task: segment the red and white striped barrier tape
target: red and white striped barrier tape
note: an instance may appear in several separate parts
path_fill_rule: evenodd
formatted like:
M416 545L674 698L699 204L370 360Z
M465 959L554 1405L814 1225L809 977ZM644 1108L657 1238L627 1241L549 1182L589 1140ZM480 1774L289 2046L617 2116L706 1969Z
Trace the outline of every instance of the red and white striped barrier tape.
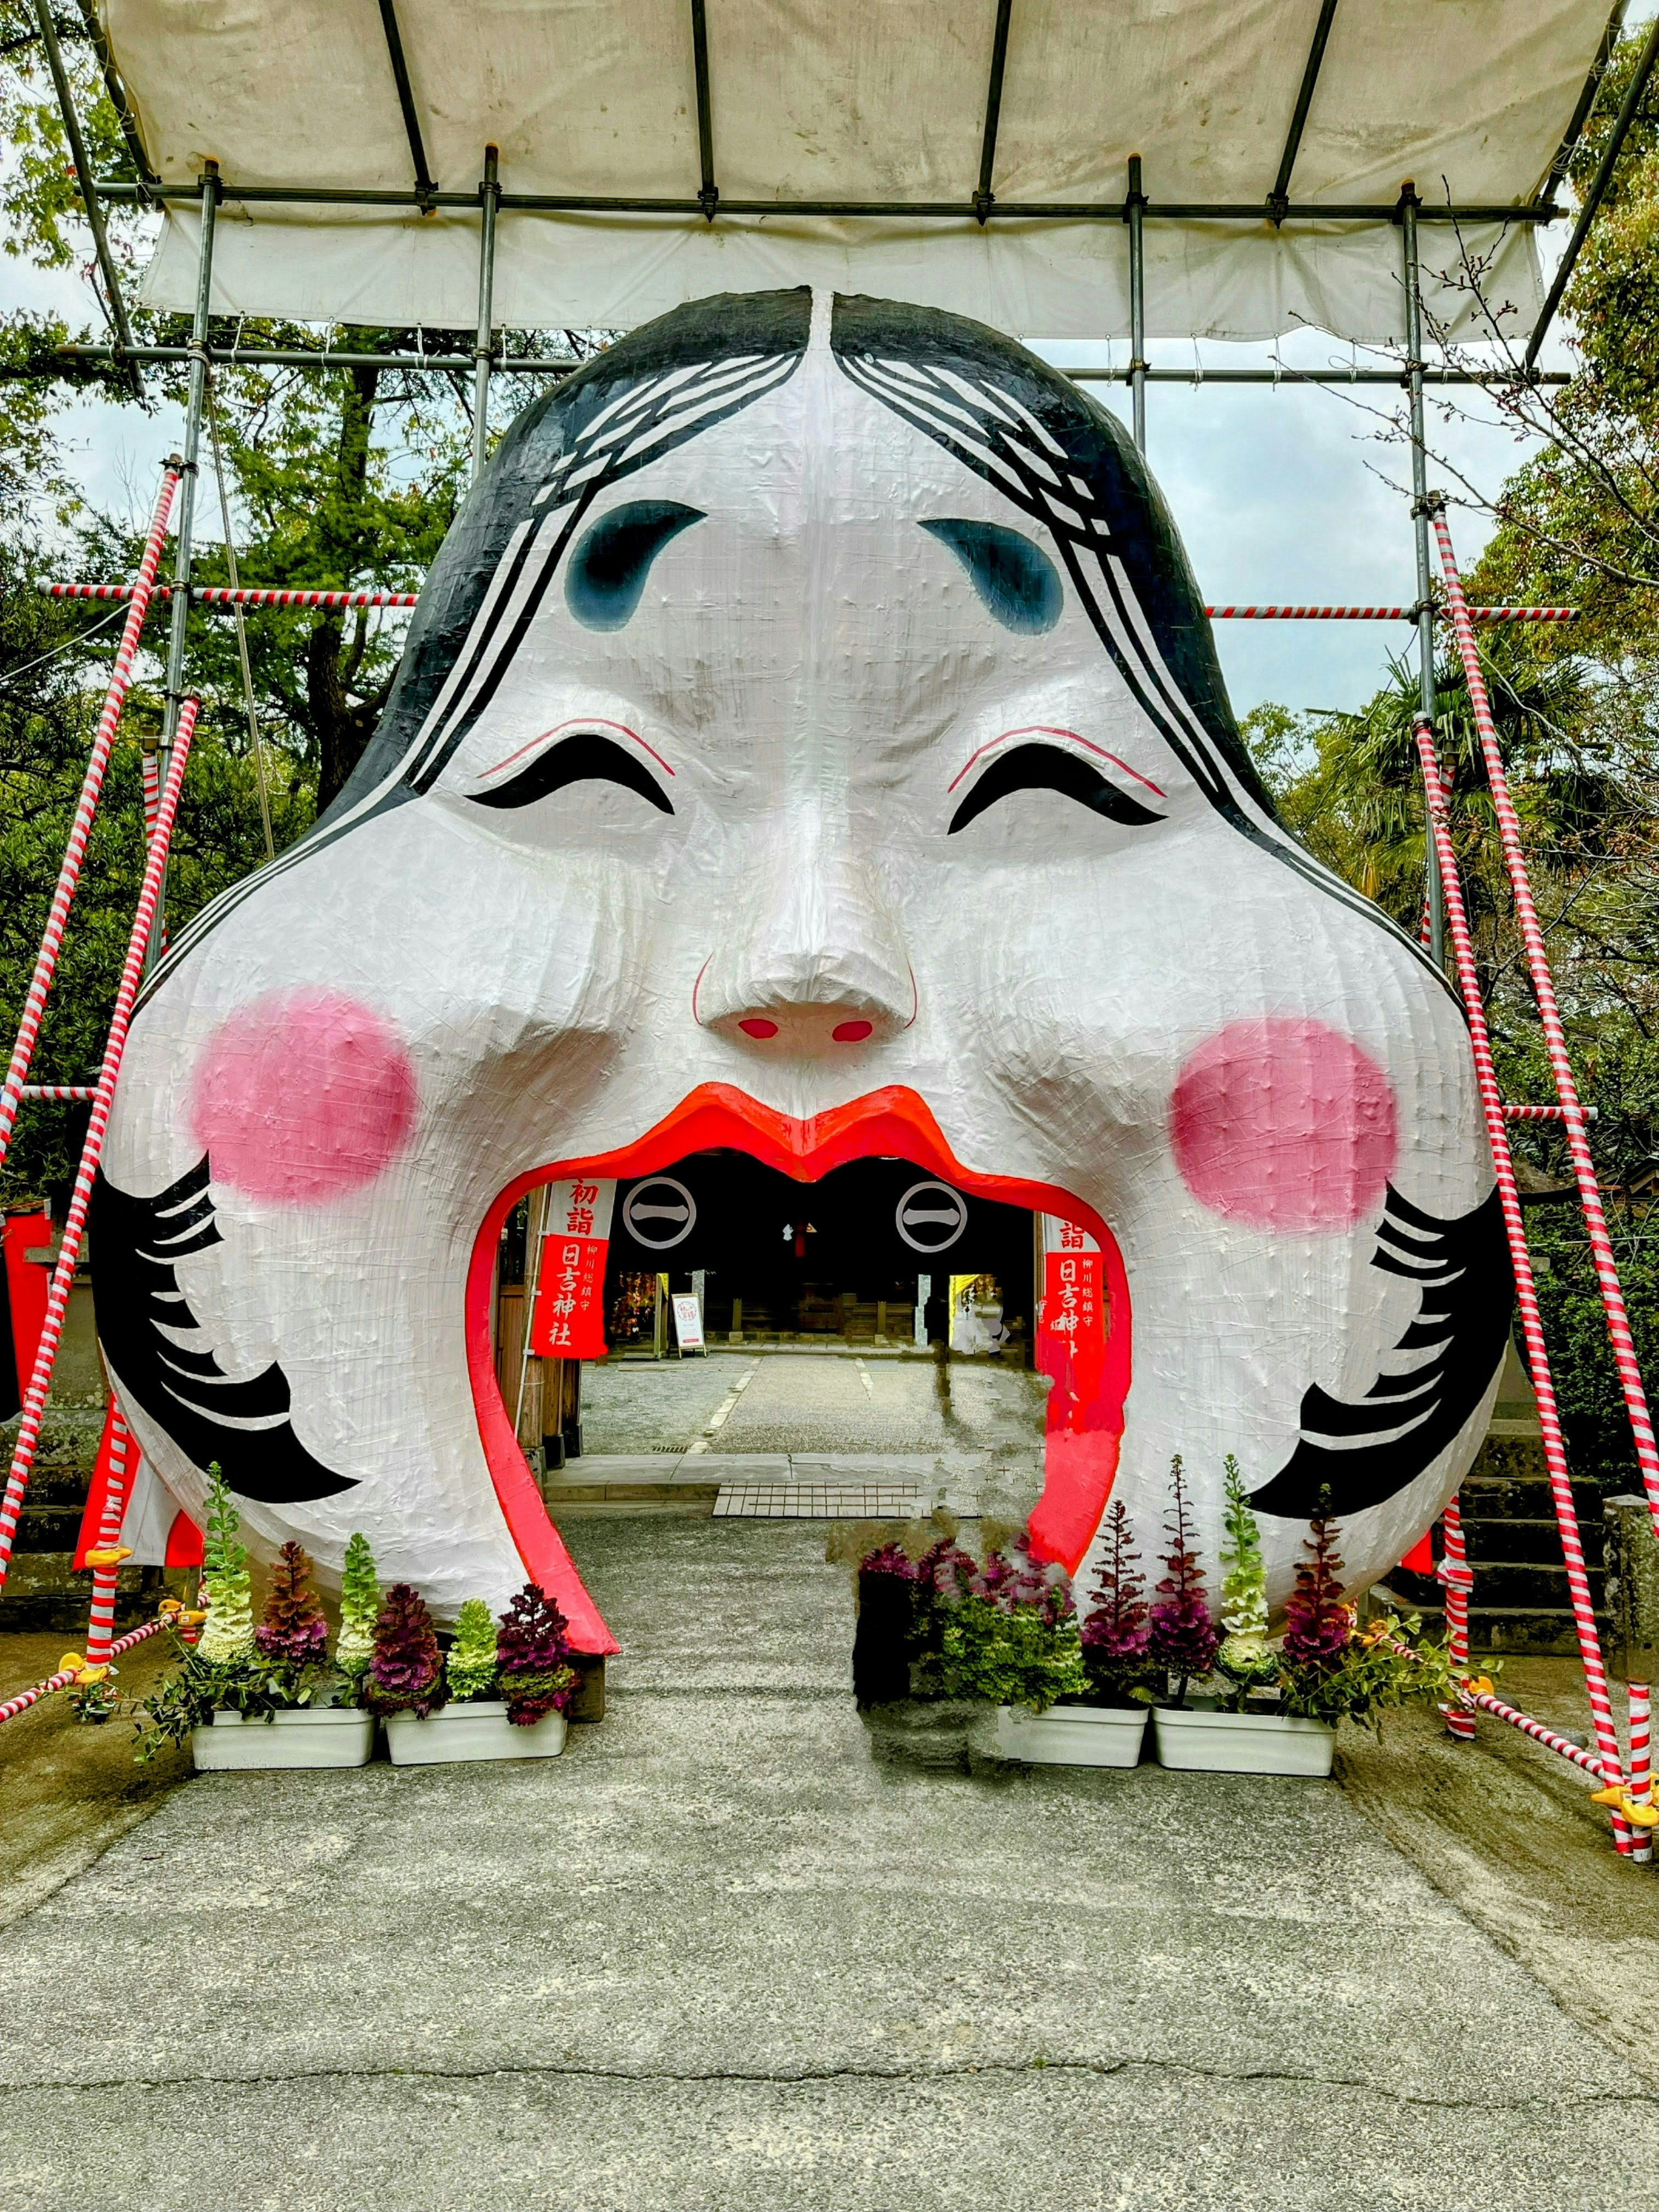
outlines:
M418 594L368 591L289 590L278 588L192 586L192 601L208 605L243 604L331 608L381 605L414 606ZM1317 620L1415 620L1419 610L1410 605L1225 605L1207 606L1204 611L1210 619ZM1469 609L1472 620L1492 623L1540 622L1560 623L1577 619L1578 611L1572 607L1493 605ZM64 599L118 600L131 594L131 586L112 583L53 583L40 586L46 595ZM167 586L156 595L169 596Z
M331 609L371 606L412 607L417 604L417 593L380 591L313 590L247 587L191 586L192 603L212 606L244 605ZM118 601L131 596L134 586L113 583L43 584L42 592L54 598ZM171 586L160 586L151 594L157 599L171 598Z
M1659 1454L1585 1128L1544 942L1527 872L1522 838L1444 513L1437 508L1432 515L1451 617L1464 670L1520 928L1590 1245L1609 1336L1656 1533L1659 1534Z
M165 470L126 619L90 753L66 848L3 1085L0 1086L0 1163L3 1162L39 1033L45 1004L53 979L66 921L74 896L154 585L179 476L171 466Z
M11 1719L35 1705L46 1696L72 1685L75 1680L75 1670L61 1671L0 1704L0 1723ZM106 1659L112 1660L155 1634L167 1624L159 1618L146 1623L109 1645Z
M48 1293L47 1304L0 1512L0 1589L6 1580L22 1502L31 1472L93 1186L160 896L164 870L199 704L190 699L181 708L155 833L152 838L82 1155Z
M1227 605L1206 606L1205 612L1211 620L1251 619L1274 620L1416 620L1419 610L1412 605ZM1571 607L1519 606L1480 606L1468 610L1473 620L1493 623L1538 622L1558 623L1576 620L1578 610Z
M1510 1148L1506 1120L1498 1085L1443 786L1427 716L1419 715L1414 726L1431 831L1434 838L1457 981L1465 1008L1483 1112L1504 1220L1532 1382L1601 1766L1608 1784L1621 1780L1620 1753L1608 1694L1564 1443ZM1621 1852L1630 1849L1630 1826L1616 1810L1611 1817L1615 1841Z

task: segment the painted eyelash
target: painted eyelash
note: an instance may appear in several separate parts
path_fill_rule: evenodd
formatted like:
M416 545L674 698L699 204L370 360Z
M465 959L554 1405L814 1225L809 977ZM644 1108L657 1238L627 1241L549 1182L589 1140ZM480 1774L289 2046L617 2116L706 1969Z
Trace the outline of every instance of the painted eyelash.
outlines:
M1064 748L1029 743L998 755L957 807L946 833L954 836L1000 799L1020 789L1053 789L1124 827L1143 827L1167 819L1119 789L1088 762Z
M468 794L472 803L496 809L516 809L532 804L557 790L583 781L604 781L634 791L662 812L672 815L675 810L651 774L637 757L611 739L592 732L578 732L552 745L503 782L489 790Z

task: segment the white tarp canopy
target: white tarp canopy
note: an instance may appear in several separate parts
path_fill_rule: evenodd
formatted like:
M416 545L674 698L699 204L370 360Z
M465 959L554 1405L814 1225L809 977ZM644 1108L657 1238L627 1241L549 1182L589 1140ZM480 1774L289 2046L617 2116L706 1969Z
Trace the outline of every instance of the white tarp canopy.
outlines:
M983 0L705 0L709 168L721 211L704 220L693 0L101 0L101 14L152 164L166 185L192 186L212 158L227 188L216 241L215 311L379 325L469 326L477 313L479 218L475 208L279 204L234 197L244 186L410 192L415 146L398 94L386 17L399 35L427 175L446 193L473 193L493 143L503 193L495 279L495 322L512 327L630 325L705 293L810 283L942 306L1025 337L1103 337L1129 327L1127 233L1119 219L975 216L1000 7ZM1491 217L1533 200L1559 153L1602 35L1607 0L1342 0L1335 6L1288 188L1293 216L1277 228L1266 216L1322 15L1321 0L1011 0L991 185L997 207L1117 207L1132 154L1144 159L1147 334L1260 340L1308 324L1360 342L1401 336L1401 231L1382 221L1308 220L1309 210L1391 207L1410 178L1425 205L1488 210L1486 220L1424 226L1425 301L1448 331L1480 336L1480 316L1458 275L1463 255L1487 258L1482 290L1528 322L1538 302L1534 223ZM150 304L184 309L194 303L198 216L174 201L144 291ZM764 212L804 201L961 207L960 217ZM667 210L515 209L514 195L672 202ZM1259 219L1159 215L1160 208L1264 210Z

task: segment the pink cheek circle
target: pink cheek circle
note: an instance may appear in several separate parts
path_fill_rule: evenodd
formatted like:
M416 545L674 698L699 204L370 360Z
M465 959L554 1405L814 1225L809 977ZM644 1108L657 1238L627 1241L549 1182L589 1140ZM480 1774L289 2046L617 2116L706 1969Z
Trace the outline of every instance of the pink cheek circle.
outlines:
M1380 1204L1398 1155L1398 1116L1394 1094L1383 1070L1351 1040L1311 1019L1281 1018L1236 1022L1206 1041L1185 1061L1171 1097L1169 1128L1177 1167L1194 1197L1215 1213L1264 1231L1327 1231L1349 1227Z
M210 1157L213 1178L263 1201L297 1204L331 1200L373 1181L403 1148L414 1125L418 1092L413 1065L389 1022L378 1012L335 990L308 988L268 994L228 1018L210 1042L195 1073L191 1119L193 1135Z

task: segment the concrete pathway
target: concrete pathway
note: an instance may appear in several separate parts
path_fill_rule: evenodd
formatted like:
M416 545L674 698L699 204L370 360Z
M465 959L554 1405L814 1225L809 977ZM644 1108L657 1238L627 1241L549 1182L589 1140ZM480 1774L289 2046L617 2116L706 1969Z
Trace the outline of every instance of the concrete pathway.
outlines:
M1594 2212L1659 2203L1659 2105L1626 2063L1431 1887L1334 1785L1164 1774L1035 1773L993 1781L921 1776L873 1765L847 1691L850 1609L845 1571L823 1565L823 1528L669 1517L584 1521L572 1546L623 1641L609 1718L548 1765L200 1779L0 1939L0 2200L13 2212L199 2212L202 2207L520 2212L740 2212L740 2208L1129 2208L1129 2212Z

